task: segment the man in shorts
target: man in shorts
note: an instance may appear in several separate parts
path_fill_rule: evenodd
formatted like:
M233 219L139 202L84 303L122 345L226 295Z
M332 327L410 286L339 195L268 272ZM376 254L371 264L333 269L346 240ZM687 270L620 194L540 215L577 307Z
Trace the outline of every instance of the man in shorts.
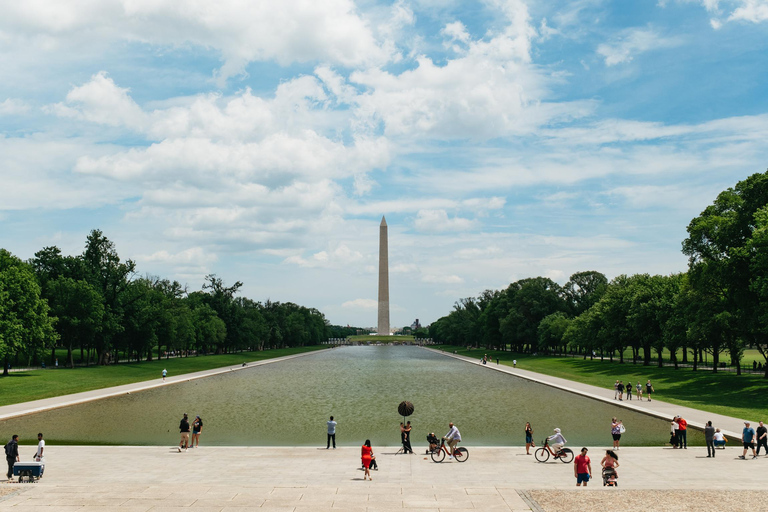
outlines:
M646 385L646 394L649 402L653 400L651 400L651 395L654 390L650 380L647 380Z
M751 448L753 455L753 459L757 458L755 447L753 443L755 436L755 431L750 426L750 422L744 422L745 426L743 430L742 436L743 448L743 454L738 458L742 459L746 459L747 450Z
M588 449L583 447L580 454L575 457L574 462L574 475L577 479L577 486L581 486L582 482L586 488L588 482L591 477L591 463L590 459L587 455Z

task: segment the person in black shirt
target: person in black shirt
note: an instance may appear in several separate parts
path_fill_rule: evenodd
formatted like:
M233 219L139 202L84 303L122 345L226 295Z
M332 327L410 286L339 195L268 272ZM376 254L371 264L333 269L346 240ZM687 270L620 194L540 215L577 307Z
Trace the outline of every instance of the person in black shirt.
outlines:
M18 443L19 435L13 435L11 440L7 444L5 447L6 459L8 467L7 477L9 480L12 479L13 473L13 467L15 462L19 461Z
M180 422L179 429L180 429L181 439L178 449L179 452L181 452L183 447L186 452L189 442L190 424L189 426L188 416L185 412Z
M757 442L757 455L761 454L760 453L760 448L763 447L765 448L766 455L768 455L768 429L764 425L763 421L760 421L757 430L756 428Z
M622 382L620 380L618 386L619 400L621 401L623 400L624 386Z

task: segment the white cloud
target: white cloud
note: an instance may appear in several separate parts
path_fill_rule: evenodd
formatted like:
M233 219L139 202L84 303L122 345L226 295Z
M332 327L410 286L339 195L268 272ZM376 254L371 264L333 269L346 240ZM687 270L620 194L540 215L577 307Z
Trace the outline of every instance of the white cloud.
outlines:
M378 309L378 301L371 299L364 299L360 298L345 302L341 306L342 308L357 309L369 311L376 310Z
M604 57L606 66L611 66L632 61L634 57L642 53L663 48L668 48L678 46L682 43L682 39L675 37L667 37L663 36L655 30L650 28L632 28L624 31L609 42L598 45L597 49L597 53Z
M26 114L30 109L29 104L23 100L15 98L8 98L0 103L0 116L9 116Z
M758 23L768 21L768 0L742 0L741 5L735 9L733 11L728 18L728 21L740 20L741 21L748 21L754 23Z
M427 210L421 209L418 213L414 224L417 230L421 232L429 232L464 231L472 229L476 227L477 223L473 220L457 217L449 218L445 210Z
M256 0L245 2L238 0L220 0L213 6L206 0L78 0L66 2L52 2L44 0L30 0L22 2L6 2L0 22L0 32L17 39L19 45L31 42L47 48L66 48L96 46L122 40L172 47L188 44L202 48L213 48L220 52L223 64L217 75L223 79L242 73L248 63L258 60L275 60L285 65L295 62L323 61L347 66L380 65L395 57L392 46L376 39L367 20L362 17L352 0L328 0L321 2Z

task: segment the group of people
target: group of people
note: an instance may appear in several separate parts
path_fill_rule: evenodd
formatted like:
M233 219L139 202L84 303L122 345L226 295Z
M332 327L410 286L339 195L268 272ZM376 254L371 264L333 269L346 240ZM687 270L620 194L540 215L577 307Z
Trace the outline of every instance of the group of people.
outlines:
M751 426L749 421L744 421L745 426L742 432L743 454L738 458L742 459L746 459L747 452L751 449L752 453L752 459L756 459L760 452L760 447L764 448L767 456L768 456L768 431L762 421L759 422L759 425L756 432Z
M674 449L687 449L687 421L677 414L672 420L670 428L671 432L670 442Z
M378 470L378 466L371 446L371 442L368 438L364 443L361 449L361 460L364 471L364 480L372 480L370 473L370 469ZM455 448L461 440L461 435L459 429L450 421L448 433L443 437L448 447L449 459L453 458ZM404 424L400 422L401 438L404 453L409 453L413 454L411 443L411 436L412 426L410 421ZM331 415L327 425L327 444L326 449L330 449L332 443L334 450L336 447L336 428L338 424Z
M584 446L574 460L574 475L577 480L576 486L586 486L592 477L592 472L591 461L588 455L588 449ZM616 469L619 467L618 456L613 450L607 450L600 463L606 480L606 485L611 486L615 486L618 478L618 473Z
M617 379L615 383L614 382L615 399L622 401L625 395L628 400L632 400L633 388L632 381L628 380L626 386L622 381ZM637 400L642 400L643 394L643 388L645 388L646 397L649 402L651 401L651 396L654 390L650 380L647 381L644 387L639 380L634 387L636 390L636 394Z
M16 462L20 462L20 457L18 448L19 436L14 434L7 444L4 447L8 469L7 474L7 479L11 480L13 476L13 468ZM38 433L38 443L36 452L34 456L34 461L39 462L44 462L45 442L43 438L43 433Z
M199 439L203 426L203 422L200 416L196 416L191 425L189 421L188 414L184 413L179 425L181 439L178 448L178 452L185 451L189 448L199 447ZM190 436L190 428L191 430L191 439Z

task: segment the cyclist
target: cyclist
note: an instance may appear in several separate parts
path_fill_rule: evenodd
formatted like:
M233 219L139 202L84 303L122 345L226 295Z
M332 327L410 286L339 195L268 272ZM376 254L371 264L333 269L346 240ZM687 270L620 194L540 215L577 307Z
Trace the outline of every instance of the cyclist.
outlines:
M449 424L449 432L442 439L446 440L449 448L449 459L452 459L455 447L461 440L461 436L459 431L457 427L451 422Z
M554 457L556 458L560 456L560 452L566 443L567 442L561 433L561 428L555 428L554 430L555 434L547 438L548 441L555 453Z

